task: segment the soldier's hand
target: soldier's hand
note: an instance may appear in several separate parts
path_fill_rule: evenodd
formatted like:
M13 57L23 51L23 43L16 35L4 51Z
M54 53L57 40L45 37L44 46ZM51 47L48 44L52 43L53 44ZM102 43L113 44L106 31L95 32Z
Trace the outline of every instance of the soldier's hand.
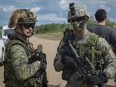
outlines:
M61 61L65 66L75 70L77 69L77 65L73 58L67 55L64 55L61 59Z
M32 63L39 60L39 57L34 54L32 54L29 59L28 62L29 63L31 64Z
M64 49L59 49L58 51L61 56L63 56L67 54L68 54L66 50Z
M47 66L46 54L44 53L43 52L40 56L41 60L40 58L41 68L43 70L45 70Z
M94 75L91 75L87 76L85 82L86 80L87 85L91 85L89 86L95 85L99 85L99 86L107 82L108 82L108 78L106 74L103 72L97 75L98 76Z
M47 65L46 55L47 54L43 53L38 57L40 57L40 61L45 62Z

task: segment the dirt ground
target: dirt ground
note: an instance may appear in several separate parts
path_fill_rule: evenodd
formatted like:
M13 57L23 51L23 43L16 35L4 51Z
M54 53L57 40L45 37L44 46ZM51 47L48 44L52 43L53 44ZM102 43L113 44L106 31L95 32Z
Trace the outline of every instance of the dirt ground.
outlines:
M55 71L53 66L53 62L56 52L57 47L59 43L59 40L52 40L44 39L33 36L30 40L34 45L34 48L36 48L38 44L42 44L43 46L43 51L46 53L47 57L47 63L48 61L47 69L47 73L49 84L56 85L61 84L61 86L59 87L65 87L63 86L67 83L61 79L61 72L57 72ZM3 67L4 69L3 65L1 68L0 66L0 87L4 87L3 80L3 74L4 70ZM109 80L108 84L113 85L114 87L114 82L111 80Z

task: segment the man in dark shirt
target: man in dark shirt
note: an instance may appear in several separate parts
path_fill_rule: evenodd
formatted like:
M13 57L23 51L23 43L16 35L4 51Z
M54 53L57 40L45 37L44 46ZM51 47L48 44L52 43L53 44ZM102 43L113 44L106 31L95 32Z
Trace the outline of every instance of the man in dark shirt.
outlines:
M116 31L112 28L106 25L107 19L106 11L103 9L98 9L95 14L95 18L98 23L98 25L90 26L89 29L90 32L93 32L102 37L105 38L108 43L113 47L114 51L116 51Z

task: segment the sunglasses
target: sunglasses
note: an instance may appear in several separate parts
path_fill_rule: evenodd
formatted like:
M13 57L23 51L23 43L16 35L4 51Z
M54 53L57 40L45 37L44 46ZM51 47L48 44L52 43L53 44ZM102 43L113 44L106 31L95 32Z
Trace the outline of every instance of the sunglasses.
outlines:
M23 27L28 29L29 28L31 27L33 30L35 25L34 23L25 23L27 24L22 24Z

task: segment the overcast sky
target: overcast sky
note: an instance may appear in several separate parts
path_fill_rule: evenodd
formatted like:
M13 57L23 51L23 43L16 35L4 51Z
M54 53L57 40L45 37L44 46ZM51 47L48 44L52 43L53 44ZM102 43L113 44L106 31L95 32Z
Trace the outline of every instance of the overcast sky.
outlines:
M67 21L67 12L69 3L74 2L81 4L87 5L86 6L90 13L91 17L94 17L94 15L97 9L102 8L103 8L107 11L107 15L111 21L116 22L116 0L0 0L0 26L2 26L8 24L8 22L12 12L16 9L23 8L28 8L30 9L37 14L38 18L38 20L37 25L53 23L66 23Z

